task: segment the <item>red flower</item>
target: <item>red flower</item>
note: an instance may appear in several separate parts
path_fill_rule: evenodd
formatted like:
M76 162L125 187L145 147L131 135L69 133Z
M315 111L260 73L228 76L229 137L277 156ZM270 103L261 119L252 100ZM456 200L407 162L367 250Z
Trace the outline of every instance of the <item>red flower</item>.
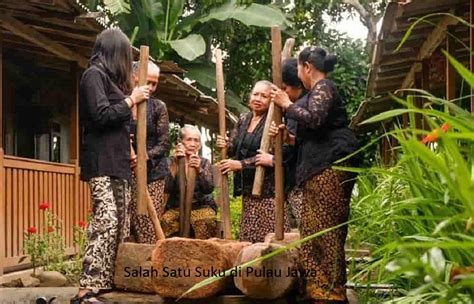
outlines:
M50 226L47 228L48 233L51 233L55 231L54 227Z
M41 202L39 206L40 210L45 210L50 208L49 203L47 202Z
M445 134L449 129L451 127L449 123L445 123L441 126L441 129Z
M33 234L37 233L37 228L35 227L29 227L27 230L27 231L29 234Z
M439 136L438 137L438 132L437 130L433 130L430 134L426 135L421 141L424 145L425 144L432 142L436 142L438 140Z
M87 222L82 220L80 221L79 222L79 227L84 228L88 227L87 226Z

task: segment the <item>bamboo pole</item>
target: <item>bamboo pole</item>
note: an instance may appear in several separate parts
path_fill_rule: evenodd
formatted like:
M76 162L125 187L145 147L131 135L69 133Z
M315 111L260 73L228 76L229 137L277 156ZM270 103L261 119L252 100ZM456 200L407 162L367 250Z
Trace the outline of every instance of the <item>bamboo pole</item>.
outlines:
M274 63L272 63L273 77L273 83L274 83L281 87L281 61L290 57L293 46L296 41L292 38L287 39L282 53L280 55L281 43L281 32L278 27L272 27L272 55L273 57L273 36L278 34L279 43L279 47L276 47L275 52L278 50L280 66L280 76L276 76L275 71ZM263 132L262 141L261 140L260 150L267 152L270 150L271 140L268 135L271 124L274 119L276 122L281 121L281 109L275 109L274 103L271 103L268 110ZM252 191L252 195L259 197L261 194L265 171L263 166L257 166L255 174L254 183ZM277 151L281 145L281 140L279 145L278 142L279 140L277 136L275 150L275 163L277 163L277 154L283 155L280 151ZM275 169L275 177L280 175L279 180L283 180L283 171L276 172L281 169L276 166ZM272 58L273 62L277 62L273 58ZM277 192L277 184L276 186L276 194ZM279 80L274 78L279 77ZM275 118L275 111L277 115ZM280 137L282 141L282 136L280 136Z
M152 221L155 233L157 240L164 240L165 236L163 231L154 205L151 197L147 188L146 190L147 208L148 213ZM133 147L131 147L131 152L132 158L135 154L135 151L134 153ZM137 167L134 167L135 174L136 176L138 169L137 171Z
M270 150L271 143L271 139L268 135L270 126L273 119L274 111L274 104L270 103L269 109L268 109L262 137L260 148L261 151L266 152ZM263 183L265 171L265 166L256 166L255 176L252 191L252 196L260 197L261 195Z
M178 175L179 191L180 192L179 199L179 213L180 211L179 219L180 227L179 231L179 235L182 237L184 236L185 214L186 191L186 162L185 157L179 157L178 160L178 172L177 177Z
M224 80L223 68L222 63L222 54L220 49L216 49L216 85L217 95L219 114L219 133L222 138L225 138L226 134L226 126L225 103ZM228 174L222 174L221 179L220 199L221 203L221 218L223 222L224 226L224 239L232 239L230 216L229 194L228 183ZM221 160L227 159L227 148L221 148Z
M188 173L186 177L186 192L184 219L184 231L183 236L185 237L189 237L190 235L190 221L194 194L196 175L197 177L197 169L188 165Z
M137 214L142 215L147 215L147 167L146 134L146 123L147 119L146 115L147 107L147 100L138 104L137 134L137 167L136 171L137 183ZM149 48L146 46L140 46L140 58L138 76L138 85L141 86L146 85L147 81L148 66Z
M276 240L282 240L284 237L284 190L283 153L282 151L283 139L281 131L275 138L275 162L274 166L275 170L275 236ZM279 87L282 85L281 62L281 32L279 27L272 27L271 31L272 43L272 75L273 83ZM280 107L275 105L274 108L274 115L273 119L278 127L282 122L282 111Z

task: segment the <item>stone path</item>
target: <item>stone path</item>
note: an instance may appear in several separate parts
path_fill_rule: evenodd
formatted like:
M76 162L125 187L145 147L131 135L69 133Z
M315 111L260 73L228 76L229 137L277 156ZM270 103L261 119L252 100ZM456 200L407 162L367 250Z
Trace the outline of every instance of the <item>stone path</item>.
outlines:
M26 304L35 303L37 298L44 297L48 301L54 297L56 298L53 303L69 303L69 300L75 295L77 291L77 287L35 287L31 288L0 288L0 304L18 304L16 303Z
M46 299L47 303L54 297L52 304L67 304L77 291L77 287L44 287L46 288L37 287L35 288L0 288L0 304L34 304L38 298L42 298ZM157 295L120 292L111 292L100 297L101 300L107 303L148 303L167 304L176 303L175 299L165 299ZM250 299L244 296L238 295L228 295L198 300L181 300L177 303L184 304L270 304L286 304L291 302L284 299L266 301L254 299Z

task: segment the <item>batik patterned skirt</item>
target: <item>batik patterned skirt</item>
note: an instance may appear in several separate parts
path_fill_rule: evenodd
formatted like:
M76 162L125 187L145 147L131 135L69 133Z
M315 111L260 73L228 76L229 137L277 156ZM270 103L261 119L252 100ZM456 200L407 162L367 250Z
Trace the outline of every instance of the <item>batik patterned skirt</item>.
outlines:
M243 196L243 206L239 237L240 241L246 241L254 243L264 241L266 234L275 232L275 202L274 198L260 198L245 196ZM285 233L290 231L290 225L287 214L285 211L284 222Z
M192 229L191 233L193 234L195 239L208 239L216 236L217 232L217 222L216 213L213 208L207 207L195 209L191 211L190 225ZM174 208L166 211L162 219L162 226L164 233L166 237L171 236L179 232L179 208Z
M131 224L131 233L132 235L138 243L142 243L155 244L157 240L153 223L149 215L137 215L137 197L136 178L132 177L132 199L130 204ZM165 183L165 179L159 179L148 184L147 187L155 209L159 220L160 220L164 212L166 204L164 197Z
M348 230L347 226L343 226L302 245L300 251L300 261L304 272L309 275L303 277L305 293L308 299L319 300L346 301L346 292L345 288L346 278L346 266L344 246ZM299 228L301 238L305 237L347 221L349 217L349 207L351 194L355 181L354 177L345 172L327 169L320 174L315 176L304 184L302 188L302 206L300 215L301 219Z
M92 218L88 227L88 238L84 255L83 264L83 271L80 278L80 284L81 288L95 289L111 289L113 286L113 279L116 255L118 244L126 240L129 236L130 220L128 214L128 204L130 200L130 193L129 184L126 180L113 178L106 176L93 178L89 182L92 200Z

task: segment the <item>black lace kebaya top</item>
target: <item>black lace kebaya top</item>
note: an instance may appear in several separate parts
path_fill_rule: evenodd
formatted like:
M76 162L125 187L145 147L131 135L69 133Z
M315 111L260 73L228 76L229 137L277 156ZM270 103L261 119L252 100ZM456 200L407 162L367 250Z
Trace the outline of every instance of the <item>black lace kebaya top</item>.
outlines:
M252 196L252 191L255 174L255 166L257 151L260 147L266 116L262 117L252 133L247 131L253 115L252 111L241 115L238 122L231 132L229 139L229 145L228 152L229 156L234 158L242 163L242 171L234 173L234 196L242 195L247 197ZM265 171L264 180L262 188L261 198L268 198L274 196L274 169L271 167L265 167Z
M296 185L299 187L316 175L328 168L337 160L355 151L358 147L358 142L355 135L352 130L348 128L348 122L347 113L342 99L338 93L334 84L331 80L323 79L316 83L309 93L295 103L292 104L286 109L287 117L297 122L296 139L298 154L296 168Z
M146 135L147 133L146 146L148 159L147 164L147 182L150 183L157 180L165 178L168 174L168 165L167 158L170 147L169 136L169 120L166 105L160 99L150 98L147 103L147 114ZM131 133L133 146L136 152L137 151L136 142L136 134L137 122L132 119L131 122Z
M216 210L217 206L213 198L212 193L214 189L214 184L212 170L212 165L208 159L201 157L200 169L196 176L193 200L192 205L192 210L209 207ZM169 173L165 180L166 182L165 189L165 193L169 194L167 205L167 209L179 207L180 194L178 165L175 158L171 157L166 160L169 166Z

